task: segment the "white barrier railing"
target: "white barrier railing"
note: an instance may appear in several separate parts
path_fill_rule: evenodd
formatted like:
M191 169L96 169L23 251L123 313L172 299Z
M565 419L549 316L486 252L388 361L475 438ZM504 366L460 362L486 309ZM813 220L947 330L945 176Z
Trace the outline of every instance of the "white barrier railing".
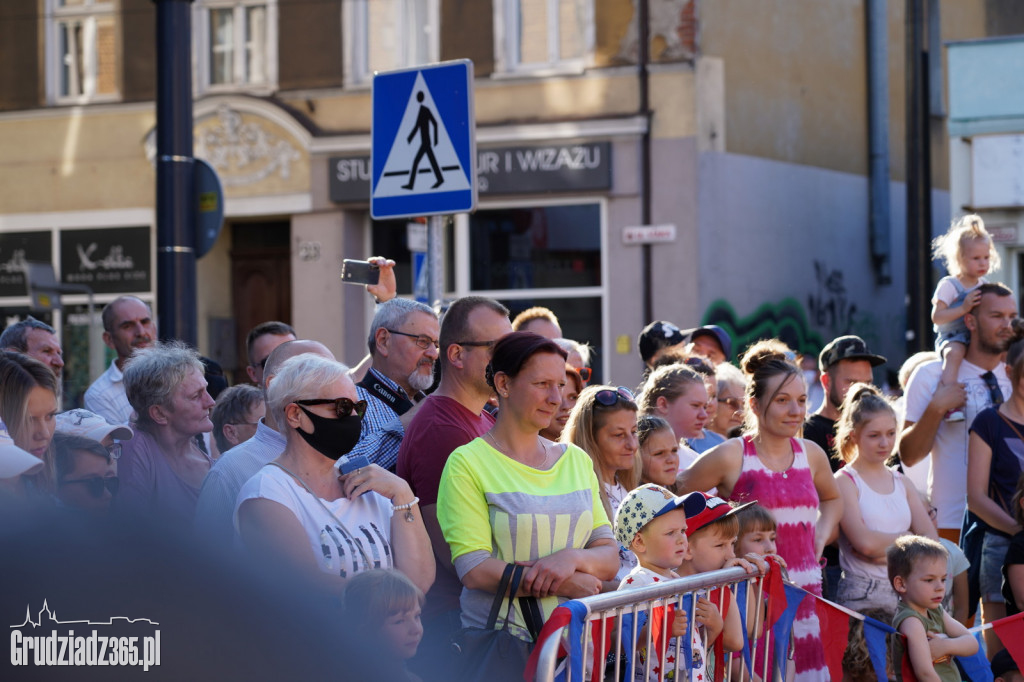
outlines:
M758 607L753 609L732 599L733 608L742 608L753 617L751 645L763 625L763 575L747 573L741 566L666 581L643 587L601 594L577 600L587 608L586 625L582 640L582 668L587 679L631 682L637 679L638 657L634 651L626 655L624 648L623 616L631 616L632 630L625 639L632 642L635 649L652 650L652 628L646 628L645 642L637 643L639 614L652 614L660 608L666 613L670 604L682 610L685 596L693 595L687 616L690 623L694 624L694 608L698 597L706 593L728 590L740 583L748 581L747 600L754 600ZM564 643L567 628L563 627L542 643L535 675L536 682L554 682L560 647ZM725 661L717 660L716 665L725 665L724 680L752 680L742 654L735 656L726 651ZM771 631L767 629L759 641L763 656L751 663L760 680L772 680L772 665L768 656ZM591 648L593 627L600 627L599 661L607 661L607 670L592 671L587 663L595 659ZM667 671L665 666L652 675L652 656L647 655L643 663L643 679L664 682ZM614 618L611 658L605 648L610 618ZM667 625L661 628L660 651L666 651L670 629ZM563 661L566 682L584 682L572 678L572 666ZM675 661L680 660L683 637L675 637ZM713 643L704 642L704 660L708 660L707 652ZM624 659L628 659L628 674L623 678ZM734 676L734 663L739 666L739 677ZM689 666L679 666L680 672ZM682 679L677 672L676 681ZM648 624L654 619L648 616Z

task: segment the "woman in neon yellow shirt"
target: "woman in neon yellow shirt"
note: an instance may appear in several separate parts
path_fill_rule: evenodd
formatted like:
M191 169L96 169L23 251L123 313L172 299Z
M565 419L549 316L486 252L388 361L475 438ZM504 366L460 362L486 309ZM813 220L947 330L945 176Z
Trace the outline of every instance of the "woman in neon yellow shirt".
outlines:
M438 520L452 553L453 563L464 587L461 600L463 626L484 627L505 566L509 563L528 564L518 595L537 597L545 620L562 600L598 594L602 581L612 579L618 567L617 549L600 495L600 487L589 456L575 445L554 443L539 436L560 408L562 387L566 381L565 354L555 343L530 332L513 332L496 342L486 378L497 394L500 408L493 429L452 453L444 469L438 494ZM509 630L524 640L531 639L517 607Z

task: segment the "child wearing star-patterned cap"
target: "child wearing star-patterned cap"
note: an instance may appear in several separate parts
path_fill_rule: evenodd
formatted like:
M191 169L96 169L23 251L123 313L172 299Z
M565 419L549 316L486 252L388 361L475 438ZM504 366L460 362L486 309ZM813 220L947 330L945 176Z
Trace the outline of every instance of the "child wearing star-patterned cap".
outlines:
M689 555L687 535L687 514L684 506L686 498L674 496L669 490L654 484L645 484L631 491L623 500L615 516L615 535L621 545L633 551L640 563L620 583L619 590L637 588L679 577L675 572ZM708 678L704 659L705 645L697 627L690 629L692 660L681 665L675 660L676 637L687 636L687 617L683 609L676 609L671 622L668 645L664 650L664 663L658 653L659 646L655 645L650 655L650 672L645 673L648 655L646 650L637 647L634 680L653 682L660 680L663 666L665 680L676 679L677 670L685 674L686 679L702 682ZM637 636L636 642L643 643L647 640L646 626ZM713 641L720 631L707 630L708 641Z

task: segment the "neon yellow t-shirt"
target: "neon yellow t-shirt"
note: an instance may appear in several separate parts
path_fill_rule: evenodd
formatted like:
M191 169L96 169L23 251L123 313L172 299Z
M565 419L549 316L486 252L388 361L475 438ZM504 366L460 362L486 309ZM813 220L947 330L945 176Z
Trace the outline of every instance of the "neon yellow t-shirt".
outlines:
M564 453L549 470L538 470L515 461L497 451L480 437L452 452L445 466L438 493L437 516L460 578L491 556L510 563L535 560L566 548L581 549L598 539L612 539L611 527L600 498L599 485L590 457L575 445L568 444ZM494 594L464 588L461 597L463 626L484 627L494 598ZM513 613L512 632L523 639L529 638L517 603ZM538 600L545 621L561 600L557 596Z

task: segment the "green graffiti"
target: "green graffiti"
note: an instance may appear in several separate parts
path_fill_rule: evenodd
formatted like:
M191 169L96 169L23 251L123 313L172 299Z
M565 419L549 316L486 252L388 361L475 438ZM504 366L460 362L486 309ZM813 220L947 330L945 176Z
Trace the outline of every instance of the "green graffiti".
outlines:
M784 342L797 353L817 355L825 343L820 334L812 330L803 307L795 299L786 297L777 303L764 303L748 316L739 318L728 301L721 299L714 301L704 313L702 324L715 324L726 330L731 336L737 356L753 343L761 339L778 338Z

